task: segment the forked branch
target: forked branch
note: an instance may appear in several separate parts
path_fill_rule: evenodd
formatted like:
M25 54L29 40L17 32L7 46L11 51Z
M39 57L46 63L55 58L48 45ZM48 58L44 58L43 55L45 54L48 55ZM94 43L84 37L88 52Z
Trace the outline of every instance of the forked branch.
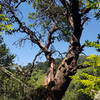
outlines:
M52 43L53 37L52 36L54 33L55 32L59 29L58 28L55 24L51 29L52 30L47 31L50 32L48 34L48 38L46 47L49 48Z

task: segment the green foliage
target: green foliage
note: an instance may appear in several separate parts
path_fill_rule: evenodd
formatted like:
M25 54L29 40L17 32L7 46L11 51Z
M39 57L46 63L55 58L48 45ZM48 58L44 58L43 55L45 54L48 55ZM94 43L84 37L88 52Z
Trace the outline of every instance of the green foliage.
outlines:
M98 9L98 6L100 9L100 1L98 0L86 0L86 5L88 8L92 7L90 8Z
M84 80L80 80L80 84L81 83L87 88L78 90L92 97L93 99L94 97L94 96L99 89L100 89L100 84L99 86L100 82L100 75L99 77L95 76L94 76L97 70L95 68L96 66L100 66L100 56L95 55L91 55L86 58L90 61L86 61L83 63L91 66L93 66L94 69L93 70L94 74L92 75L90 75L86 73L83 73L79 76L84 78L82 79L86 79Z
M73 79L69 86L68 90L66 91L65 95L62 100L67 100L65 99L70 100L93 100L94 97L98 90L100 90L100 67L95 67L95 72L93 67L89 67L89 68L82 69L77 71L77 74L71 78Z
M97 76L90 75L86 73L83 73L79 76L85 78L82 80L80 80L80 83L86 88L82 89L79 89L79 92L82 92L92 97L93 99L94 97L94 96L99 89L100 89L100 84L99 86L100 82L100 77L95 77Z
M95 13L95 17L96 19L100 19L100 9L99 11Z
M100 66L100 56L96 55L92 55L94 54L91 55L86 57L87 61L84 62L84 64L92 66Z
M78 84L79 82L82 87L81 88L76 91L79 92L80 92L89 96L91 96L89 97L93 99L95 95L100 88L100 76L97 76L91 75L87 73L82 73L77 76L76 74L75 78L73 75L73 78L78 82ZM96 74L96 71L95 72Z
M7 15L3 14L2 7L0 4L0 13L1 11L0 16L0 33L4 32L2 31L7 31L12 30L11 26L13 25L9 24L5 23L9 20L6 16Z
M80 100L81 97L81 100L93 100L95 95L96 95L96 94L100 89L100 66L99 68L100 64L100 56L96 55L89 55L91 56L87 56L85 59L83 64L88 65L92 66L91 67L83 69L80 70L80 68L74 77L73 75L72 78L73 79L67 91L66 92L66 93L62 100L66 100L67 97L67 100ZM80 63L79 64L80 66Z
M100 49L100 44L99 44L95 42L91 42L87 40L85 44L86 46L93 47Z
M0 65L8 67L6 66L8 66L12 64L13 64L13 59L16 57L14 55L10 54L10 53L9 49L8 49L3 41L3 39L0 35Z
M40 34L44 29L44 34L47 33L48 33L48 29L49 31L55 23L57 27L59 27L59 29L58 29L56 38L55 37L52 39L57 39L57 40L61 41L59 40L69 41L71 33L72 32L70 27L67 23L66 25L67 20L66 16L63 16L63 13L65 13L65 9L61 6L55 4L53 1L49 0L44 0L46 1L40 0L34 0L33 3L33 8L35 9L34 12L30 13L28 17L31 21L32 20L33 23L30 24L31 28L35 27L35 28L39 27L40 31L38 29L37 32L38 30ZM41 33L40 36L42 36L42 35ZM46 35L43 35L43 37L44 36Z
M80 55L78 59L77 65L78 64L79 65L83 65L84 62L87 61L86 58L86 56L82 55Z
M7 87L7 89L5 90L3 89L3 91L9 91L8 92L6 95L7 100L15 99L16 100L20 100L24 97L26 96L27 100L32 96L33 100L35 99L36 100L41 100L41 96L44 96L45 88L43 92L43 87L40 86L43 85L45 74L47 72L48 66L47 68L48 64L47 62L41 63L43 62L39 63L38 63L34 69L32 73L31 77L27 78L29 77L24 77L24 75L19 75L21 74L16 73L16 69L15 71L11 71L17 76L15 77L19 79L24 83L25 83L30 86L34 88L33 89L32 91L29 90L18 82L9 77L5 74L0 74L0 79L3 81L0 81L2 86L2 88ZM95 71L93 67L89 67L91 68L81 69L83 70L78 70L78 72L74 77L73 75L73 80L70 85L67 92L66 93L65 98L64 96L63 100L66 100L67 97L67 100L80 100L81 97L81 100L92 100L92 99L90 94L92 93L94 95L100 87L99 83L100 81L100 79L97 77L100 77L100 67L95 67ZM28 63L27 68L25 66L24 66L26 70L30 67L31 67L31 64L29 64ZM60 59L57 59L56 62L58 64L60 63ZM83 58L81 63L82 65L82 61L83 62L85 58ZM1 94L2 96L4 95L2 94Z
M43 71L43 70L36 69L38 70L34 70L29 81L28 80L28 84L32 85L34 88L39 88L42 84L43 86L44 80L45 75Z
M0 71L0 100L22 100L22 99L24 95L28 90L29 89L24 86L22 86L24 85L20 83L16 80L15 80L11 77L5 73L1 70ZM17 77L16 72L15 74L15 70L10 70L13 74Z
M87 47L92 47L96 48L97 51L100 52L100 34L98 34L97 39L97 41L93 41L93 42L86 40L88 41L85 41L84 45Z

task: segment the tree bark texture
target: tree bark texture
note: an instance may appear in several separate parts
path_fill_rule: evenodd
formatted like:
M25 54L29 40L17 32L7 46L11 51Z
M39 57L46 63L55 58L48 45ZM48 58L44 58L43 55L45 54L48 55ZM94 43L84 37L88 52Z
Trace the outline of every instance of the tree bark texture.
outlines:
M81 17L81 15L79 13L79 1L77 0L71 0L71 14L73 15L71 15L73 23L73 31L71 39L69 48L68 52L66 56L62 61L57 70L56 74L54 76L53 80L49 81L49 84L48 82L47 87L49 87L51 91L51 96L50 94L47 98L47 100L61 100L65 93L65 92L67 89L71 81L72 80L70 76L74 75L76 73L77 67L77 62L80 52L81 54L82 49L80 43L80 39L82 32ZM50 77L47 78L50 79Z
M77 67L77 61L79 56L80 50L81 52L80 44L75 42L74 40L73 43L70 45L68 53L65 58L64 58L59 66L55 75L53 79L52 77L53 80L50 81L50 80L49 81L49 84L46 86L51 89L53 97L52 95L50 100L61 100L61 99L63 96L69 85L71 81L71 77L70 76L74 75L76 73ZM48 79L50 79L50 73L52 72L50 71L48 78ZM47 100L49 100L48 98Z

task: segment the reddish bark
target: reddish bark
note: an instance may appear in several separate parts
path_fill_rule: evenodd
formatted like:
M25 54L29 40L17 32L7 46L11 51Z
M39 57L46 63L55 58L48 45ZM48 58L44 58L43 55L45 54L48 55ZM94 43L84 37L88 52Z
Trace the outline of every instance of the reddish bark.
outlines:
M71 39L68 53L65 58L64 58L59 66L54 78L54 80L48 83L48 87L50 87L53 97L52 95L50 99L50 95L48 98L47 96L47 100L61 100L70 83L71 81L71 80L70 76L75 74L77 69L77 62L80 52L81 54L82 49L80 45L80 39L82 32L81 17L80 13L79 12L79 1L77 0L71 0L71 11L72 15L71 15L73 23L73 32L72 37Z

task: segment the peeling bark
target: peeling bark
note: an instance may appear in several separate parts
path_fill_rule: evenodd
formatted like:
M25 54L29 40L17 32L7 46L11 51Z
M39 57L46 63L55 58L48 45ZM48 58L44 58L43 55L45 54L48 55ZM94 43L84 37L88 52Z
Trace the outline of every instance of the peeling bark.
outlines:
M47 74L44 85L46 86L51 82L54 80L55 74L55 61L52 57L51 63L50 61L50 65L49 72Z
M75 47L73 42L73 46L72 44L69 49L68 55L66 55L66 56L61 63L58 68L57 72L56 73L53 81L49 82L48 86L51 90L53 94L52 94L54 98L50 99L51 100L61 100L61 98L62 98L70 83L72 79L71 80L70 76L75 74L77 69L77 62L79 55L80 52L77 51L81 51L78 49L80 49L80 45L78 43ZM48 79L51 77L47 76L50 77Z
M80 52L81 54L82 49L80 43L80 39L82 32L81 17L79 13L79 1L77 0L78 1L74 0L76 1L71 0L71 6L72 6L71 10L72 16L71 16L73 20L73 32L72 37L71 39L69 48L68 53L64 59L62 61L58 68L53 81L49 82L48 86L51 90L52 92L51 99L50 96L46 98L48 99L46 100L49 100L48 98L50 98L50 100L56 100L61 100L65 93L65 92L67 89L72 79L69 77L75 74L77 69L77 62ZM50 84L53 83L52 85ZM48 78L49 80L49 77Z

